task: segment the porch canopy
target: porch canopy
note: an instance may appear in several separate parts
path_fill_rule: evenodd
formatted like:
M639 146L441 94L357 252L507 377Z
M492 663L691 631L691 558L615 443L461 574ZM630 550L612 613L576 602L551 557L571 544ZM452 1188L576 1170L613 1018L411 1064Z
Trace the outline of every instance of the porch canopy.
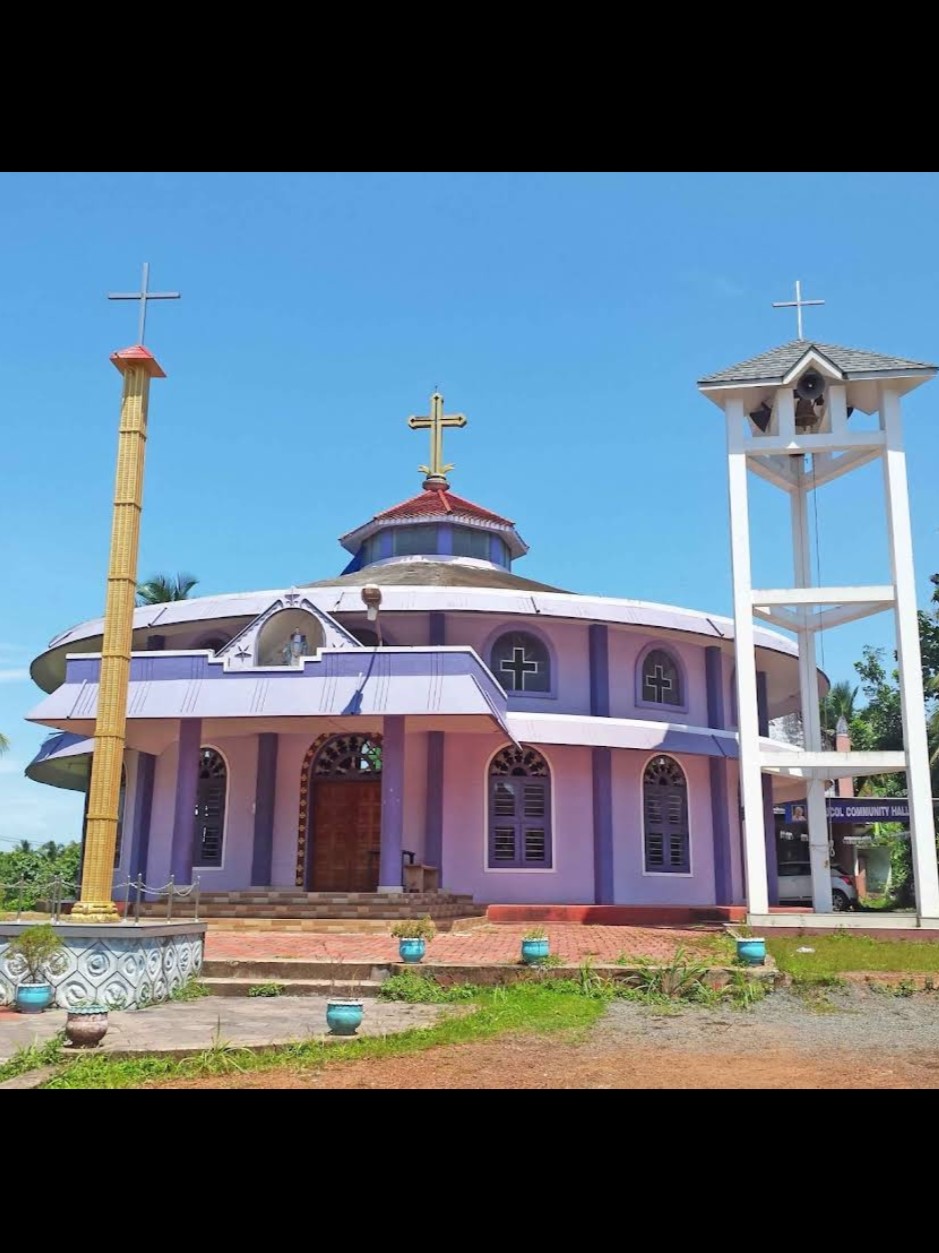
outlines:
M258 667L245 671L230 671L206 652L163 652L132 655L128 698L127 747L154 753L176 738L175 727L180 719L201 719L205 735L246 734L270 729L271 720L333 722L347 729L367 722L377 726L384 717L402 715L415 730L444 729L510 735L506 719L506 695L473 649L462 647L324 649L291 667ZM69 732L71 753L87 752L78 742L93 735L97 710L100 654L79 654L68 657L65 682L30 712L28 720ZM34 763L59 755L55 740L49 740Z

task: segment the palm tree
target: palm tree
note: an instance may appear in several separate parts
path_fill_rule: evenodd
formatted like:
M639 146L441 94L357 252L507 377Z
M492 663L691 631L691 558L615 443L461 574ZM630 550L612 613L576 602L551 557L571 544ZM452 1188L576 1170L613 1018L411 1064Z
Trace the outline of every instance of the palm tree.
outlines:
M9 749L10 745L9 739L0 732L0 755Z
M174 577L158 573L137 586L137 602L140 606L187 600L192 589L199 581L196 577L185 573L179 573Z
M855 714L855 701L858 691L858 687L845 680L833 684L829 691L820 701L820 711L822 728L829 731L835 731L839 719L843 717L849 725Z
M47 861L55 861L62 851L62 846L58 845L53 839L42 845L40 851Z
M30 841L22 838L17 845L15 851L22 853L29 853L33 851Z

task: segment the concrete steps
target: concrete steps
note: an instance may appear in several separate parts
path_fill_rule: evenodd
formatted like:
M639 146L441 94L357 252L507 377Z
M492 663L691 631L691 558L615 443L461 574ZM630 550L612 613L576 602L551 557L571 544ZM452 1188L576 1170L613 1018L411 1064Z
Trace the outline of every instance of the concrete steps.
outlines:
M388 976L391 963L353 962L336 962L286 958L252 958L248 959L209 959L204 962L200 978L204 981L210 978L225 980L249 980L253 983L294 980L312 980L341 982L346 983L350 980L379 982Z
M281 996L325 996L370 998L377 996L383 982L390 974L390 965L378 963L344 963L288 959L229 959L204 961L200 979L214 996L248 996L251 988L267 983L278 983L282 988Z
M292 930L300 920L314 920L331 924L345 922L389 923L397 920L429 915L438 926L445 926L458 918L483 917L486 911L468 895L444 893L309 893L289 889L253 890L201 893L198 910L200 920L250 920L275 919L291 925ZM141 907L141 917L166 917L166 903L162 902L144 902ZM193 917L195 905L191 897L174 903L173 914L175 918Z
M260 983L275 982L282 987L279 997L318 996L344 998L375 998L380 991L381 982L367 981L351 984L345 980L336 982L325 980L279 980L223 979L210 978L202 981L213 995L226 997L249 996L251 989Z

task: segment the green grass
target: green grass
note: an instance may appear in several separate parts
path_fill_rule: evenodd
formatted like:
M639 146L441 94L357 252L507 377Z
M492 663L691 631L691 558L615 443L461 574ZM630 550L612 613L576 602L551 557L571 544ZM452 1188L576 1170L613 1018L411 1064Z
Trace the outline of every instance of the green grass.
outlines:
M734 939L725 932L703 933L693 941L691 956L695 961L708 966L728 966L734 964L736 957L736 948ZM638 956L623 952L616 959L616 965L639 966L647 965L661 959L651 959L646 956ZM680 946L673 955L672 962L688 957L687 951Z
M196 978L191 977L171 991L168 1000L175 1002L186 1002L207 997L211 994L210 989Z
M507 987L498 987L478 993L472 1013L447 1016L433 1026L380 1037L368 1037L346 1044L328 1044L318 1040L257 1052L232 1047L219 1038L198 1056L182 1059L157 1056L129 1059L113 1059L104 1054L89 1055L72 1061L43 1086L52 1089L137 1087L162 1079L264 1070L286 1065L303 1072L347 1060L401 1056L434 1047L474 1042L509 1032L538 1034L563 1031L578 1036L595 1022L607 1005L604 997L580 994L545 982L526 982Z
M247 995L251 998L268 998L282 996L286 989L284 984L276 982L263 982L249 987Z
M0 1065L0 1083L40 1067L56 1064L60 1061L60 1051L65 1039L64 1033L61 1032L43 1044L34 1044L20 1049L6 1062Z
M766 938L767 949L781 970L791 975L795 980L812 981L850 971L939 972L939 942L925 941L884 940L842 931L832 935L816 936ZM799 947L813 948L813 953L797 953Z
M474 984L459 984L447 987L441 985L433 978L414 971L406 970L389 976L382 984L379 994L381 999L394 1002L423 1003L446 1003L471 1001L480 996L482 989Z

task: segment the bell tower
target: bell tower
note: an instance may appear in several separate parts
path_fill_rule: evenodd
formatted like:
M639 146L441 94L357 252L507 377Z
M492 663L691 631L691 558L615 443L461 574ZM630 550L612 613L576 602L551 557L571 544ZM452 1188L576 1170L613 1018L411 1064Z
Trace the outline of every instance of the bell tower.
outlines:
M736 678L747 899L751 918L769 913L762 783L762 774L788 775L805 780L814 910L823 914L832 910L825 789L827 779L902 771L906 773L918 919L939 920L939 891L926 731L906 464L901 425L901 397L935 376L935 365L802 339L801 308L804 303L797 289L798 339L698 381L699 390L723 411L726 423L735 627ZM894 612L905 746L902 752L827 752L820 723L816 649L817 632L883 611ZM891 582L883 585L813 586L808 508L812 492L874 460L882 461ZM795 751L759 738L753 616L795 634L798 644L804 744ZM753 472L789 496L793 563L792 587L754 589L751 577L748 475Z

